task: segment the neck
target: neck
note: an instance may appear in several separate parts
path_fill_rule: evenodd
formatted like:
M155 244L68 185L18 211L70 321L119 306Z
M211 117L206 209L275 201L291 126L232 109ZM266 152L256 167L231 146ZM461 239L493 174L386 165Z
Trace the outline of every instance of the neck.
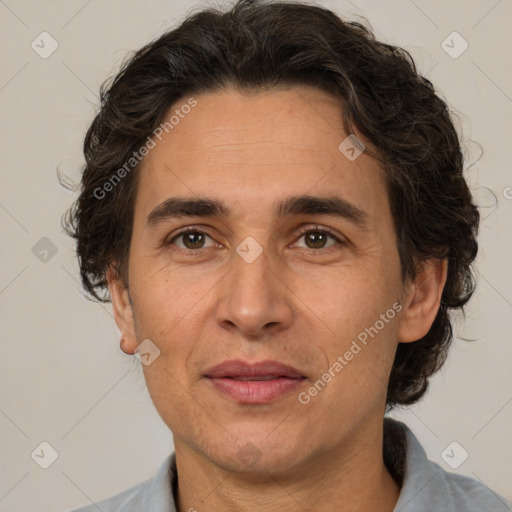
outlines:
M261 512L271 510L275 512L295 512L299 510L314 510L318 512L337 510L356 512L378 511L383 512L393 512L400 493L400 487L393 479L384 462L383 455L383 430L381 421L380 426L376 426L363 433L359 430L357 434L329 452L310 457L299 466L274 474L267 472L232 472L224 469L188 446L175 439L176 461L179 478L178 483L177 510L183 512L198 510L208 510L212 512Z

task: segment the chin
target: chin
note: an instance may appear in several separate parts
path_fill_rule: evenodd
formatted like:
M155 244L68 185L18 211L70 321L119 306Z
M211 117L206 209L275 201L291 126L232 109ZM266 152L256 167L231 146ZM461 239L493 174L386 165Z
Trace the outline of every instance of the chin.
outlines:
M215 446L210 445L208 457L213 463L229 472L244 473L250 473L268 478L269 473L275 476L292 471L306 459L308 454L300 451L304 450L305 442L293 443L289 436L286 440L277 438L270 440L267 436L271 429L266 429L264 434L257 436L246 435L239 437L240 441L234 443L232 438L228 445L222 444Z

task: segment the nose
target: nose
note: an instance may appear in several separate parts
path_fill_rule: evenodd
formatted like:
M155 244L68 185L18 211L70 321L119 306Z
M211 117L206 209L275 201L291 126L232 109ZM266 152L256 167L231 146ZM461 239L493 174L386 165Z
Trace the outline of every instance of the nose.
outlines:
M291 325L293 317L293 311L291 305L291 293L277 267L277 262L272 263L269 256L264 251L257 259L249 263L237 254L233 254L233 261L231 270L221 282L222 284L219 290L219 299L216 311L216 318L219 325L223 328L241 334L245 337L254 340L260 339L285 329Z

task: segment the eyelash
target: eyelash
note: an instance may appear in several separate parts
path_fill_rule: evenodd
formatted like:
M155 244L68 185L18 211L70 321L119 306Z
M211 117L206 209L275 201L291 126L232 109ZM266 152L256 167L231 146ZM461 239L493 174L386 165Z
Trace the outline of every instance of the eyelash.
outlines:
M326 248L316 249L306 248L306 250L317 252L321 250L326 250L331 249L335 247L335 245L342 245L346 242L343 241L337 236L328 228L322 228L317 225L312 225L314 226L308 225L310 226L304 226L300 228L299 233L298 239L299 239L306 234L312 233L316 233L325 234L336 240L337 244Z
M322 250L326 251L334 248L338 245L344 245L347 243L343 241L328 228L320 227L317 225L308 225L300 228L297 240L303 236L310 233L316 233L325 234L334 239L337 243L329 247L317 249L307 248L302 248L307 251L318 252ZM190 226L180 231L169 240L163 244L166 246L172 245L174 241L180 237L189 233L198 233L203 234L213 239L208 233L192 226ZM186 254L196 254L200 253L201 249L183 249L178 247L174 250Z

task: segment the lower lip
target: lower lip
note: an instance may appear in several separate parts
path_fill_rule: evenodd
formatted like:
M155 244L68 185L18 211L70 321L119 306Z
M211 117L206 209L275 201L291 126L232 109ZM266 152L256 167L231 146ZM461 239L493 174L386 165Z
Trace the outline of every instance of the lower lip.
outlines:
M293 391L301 384L304 379L299 379L282 377L263 381L244 381L231 378L207 378L216 389L236 400L241 403L252 404L261 404L268 403L276 399Z

